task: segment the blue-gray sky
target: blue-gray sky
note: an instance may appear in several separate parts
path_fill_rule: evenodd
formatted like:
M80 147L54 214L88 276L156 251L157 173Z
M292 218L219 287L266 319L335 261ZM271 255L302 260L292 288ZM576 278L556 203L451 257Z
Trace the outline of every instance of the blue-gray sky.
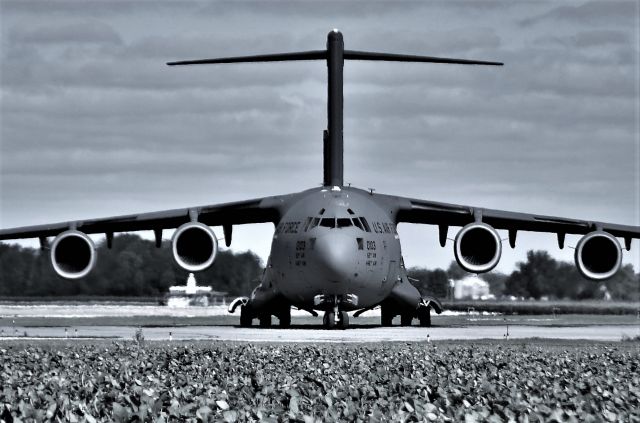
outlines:
M442 1L436 2L43 2L1 0L0 228L209 204L294 192L319 184L322 179L322 131L326 125L326 66L321 62L255 64L170 68L163 64L169 60L320 49L324 48L327 32L335 27L343 31L346 48L505 61L504 68L444 65L348 62L345 66L345 181L363 188L374 187L378 192L468 205L640 225L639 67L639 2ZM434 227L403 224L399 227L406 264L445 268L453 258L451 244L441 250ZM572 260L572 249L558 250L554 235L519 233L517 249L505 248L499 270L510 271L529 249L546 249L559 259ZM234 250L252 250L266 260L273 230L269 224L234 228ZM636 240L624 259L639 268L640 245Z

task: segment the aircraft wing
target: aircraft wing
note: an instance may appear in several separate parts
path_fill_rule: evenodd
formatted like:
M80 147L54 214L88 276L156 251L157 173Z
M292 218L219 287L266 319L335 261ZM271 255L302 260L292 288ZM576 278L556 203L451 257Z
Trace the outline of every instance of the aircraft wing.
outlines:
M235 202L138 214L57 223L6 229L0 229L0 240L32 238L44 238L57 235L72 228L88 234L97 233L108 233L150 230L172 229L195 219L200 222L209 226L231 225L255 223L277 222L280 216L280 206L285 198L276 196Z
M562 237L566 234L586 234L595 230L602 230L616 237L624 238L627 249L629 249L631 240L640 238L640 227L627 225L582 220L551 216L539 215L460 205L391 196L380 196L390 208L396 210L396 223L403 222L429 224L444 226L463 226L476 221L481 221L497 229L511 230L515 243L515 232L520 231L546 232L555 233Z

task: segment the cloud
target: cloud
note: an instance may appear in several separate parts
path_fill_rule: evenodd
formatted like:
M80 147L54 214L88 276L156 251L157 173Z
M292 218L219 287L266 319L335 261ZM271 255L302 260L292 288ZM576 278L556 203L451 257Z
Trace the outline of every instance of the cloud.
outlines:
M55 24L57 25L41 26L33 28L29 27L14 27L9 33L9 43L15 43L38 44L42 45L53 44L110 44L117 45L122 43L122 40L116 31L109 25L103 22L96 20L91 21L72 22L65 25Z
M200 3L186 0L177 2L166 1L156 2L152 5L146 1L122 1L108 2L94 1L84 2L80 6L77 0L58 0L54 1L40 0L27 1L19 0L2 0L3 14L30 18L43 16L50 17L78 18L82 19L87 17L98 18L111 18L115 15L144 14L152 15L159 12L170 13L192 8Z
M395 29L386 28L368 33L355 33L349 39L345 48L359 50L372 50L384 52L429 55L444 55L467 54L489 50L494 50L500 47L501 41L494 29L485 27L474 27L463 29L432 30L424 29L419 31L411 30L399 31Z
M535 43L542 46L549 45L557 45L562 47L583 48L607 46L612 47L634 48L631 44L631 37L629 33L619 30L614 30L604 29L602 30L595 30L581 31L575 34L568 36L546 36L538 38Z
M591 25L598 24L609 24L616 21L621 22L632 23L637 21L638 11L638 2L632 1L625 1L611 0L604 1L600 0L587 2L579 5L565 5L556 7L544 13L531 17L520 20L520 24L526 26L547 22L551 20L556 21L561 21Z

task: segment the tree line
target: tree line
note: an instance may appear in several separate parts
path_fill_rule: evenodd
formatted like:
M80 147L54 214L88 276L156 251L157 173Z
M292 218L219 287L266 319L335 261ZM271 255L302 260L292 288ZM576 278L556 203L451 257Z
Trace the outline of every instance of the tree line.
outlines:
M509 296L538 299L545 297L551 299L567 299L578 300L603 298L605 289L613 300L632 301L640 301L640 273L635 273L632 264L624 265L611 279L601 282L590 281L582 276L574 264L556 260L545 251L531 251L527 253L526 261L518 262L514 271L509 274L493 271L478 276L489 284L490 292L498 299ZM424 295L432 295L445 300L450 295L449 280L459 280L469 275L453 260L447 270L440 269L430 270L422 268L411 268L407 270L412 282Z
M188 273L174 263L168 241L164 242L163 248L156 248L153 241L145 240L134 234L125 234L115 237L112 248L108 249L104 241L97 244L98 259L94 270L85 278L73 281L64 280L54 272L50 263L48 251L0 243L0 296L66 296L92 295L105 296L163 296L171 285L185 285ZM599 283L587 280L580 275L574 264L555 260L546 251L529 251L526 261L517 263L515 270L509 274L491 272L478 276L489 283L491 293L497 297L510 296L539 299L544 296L553 299L588 299L601 298L604 286L613 299L640 301L640 273L635 273L632 265L626 265L610 280ZM263 270L260 258L251 252L233 253L228 250L220 250L212 268L196 274L198 284L211 286L214 290L228 292L231 296L248 295L258 283ZM408 272L411 281L423 294L445 299L449 294L449 279L457 280L469 275L453 260L447 269L410 268Z
M72 296L85 295L108 296L163 296L171 285L185 285L189 273L178 266L172 257L169 241L164 242L162 248L155 248L155 242L142 239L138 235L124 234L114 237L112 248L108 249L105 241L97 244L97 265L87 277L72 281L61 278L54 271L51 265L48 251L0 243L0 296ZM259 257L251 252L233 254L230 250L219 250L214 266L196 274L197 284L212 286L214 290L227 292L231 295L246 295L255 287L263 269Z

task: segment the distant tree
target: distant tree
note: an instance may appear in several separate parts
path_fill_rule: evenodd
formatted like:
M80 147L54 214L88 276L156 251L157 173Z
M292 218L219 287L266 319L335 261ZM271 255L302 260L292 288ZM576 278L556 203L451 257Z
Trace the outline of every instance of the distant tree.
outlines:
M634 272L632 264L626 265L615 275L609 280L602 282L594 282L583 277L573 263L559 262L550 257L546 251L528 251L527 256L527 261L517 263L517 269L508 276L505 285L505 294L517 296L538 298L545 296L556 299L590 299L602 297L602 287L606 287L612 299L627 300L639 300L640 279Z
M411 279L411 283L419 290L422 295L428 295L443 299L447 298L449 283L448 273L441 269L429 270L422 268L418 268L414 267L407 270L408 275Z
M145 240L134 234L122 234L114 238L112 248L108 249L105 241L97 242L97 261L95 269L85 278L72 281L61 278L53 271L48 255L48 251L43 251L0 243L0 296L49 296L92 295L115 296L160 296L167 292L169 286L186 282L188 273L177 265L172 258L168 242L163 242L163 248L157 249L153 242ZM233 295L248 295L256 284L256 280L262 273L260 259L251 252L235 254L229 251L221 251L212 267L196 275L199 284L212 286L214 290L226 291Z
M604 282L603 284L607 289L613 299L633 301L640 301L640 273L635 274L632 264L626 264L621 268L619 272L610 279Z
M448 278L454 280L459 280L464 278L470 274L464 270L458 263L456 260L452 260L446 272L447 272Z
M488 283L490 289L490 293L498 297L504 295L505 290L506 286L506 282L508 278L508 275L497 271L491 271L479 275L480 278Z
M220 251L214 265L210 268L196 275L199 283L210 285L213 289L227 292L232 295L249 295L258 283L263 270L258 256L251 252L234 254L229 251Z
M528 297L532 297L538 300L542 295L547 295L553 290L553 279L557 272L557 262L545 251L529 251L527 254L527 261L516 263L517 270L510 275L505 284L505 294L510 295Z

